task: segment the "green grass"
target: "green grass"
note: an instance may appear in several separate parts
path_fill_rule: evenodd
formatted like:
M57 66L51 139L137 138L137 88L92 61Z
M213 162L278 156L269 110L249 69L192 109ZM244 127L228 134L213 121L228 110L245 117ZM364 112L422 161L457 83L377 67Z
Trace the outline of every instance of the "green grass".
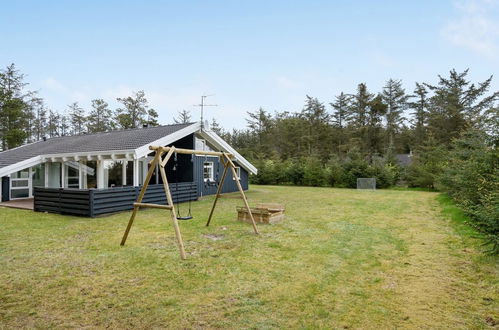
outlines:
M416 191L360 191L345 189L268 186L252 186L248 194L250 202L274 202L286 204L287 219L279 224L258 226L262 235L255 236L250 225L235 221L235 208L242 201L229 198L220 201L211 227L204 227L213 197L193 203L194 220L180 223L188 258L185 262L180 260L168 214L162 210L147 210L139 212L125 247L120 247L119 243L129 217L129 212L91 219L0 208L0 327L11 328L23 327L158 328L417 328L487 328L499 321L498 286L499 270L497 258L486 256L479 250L479 242L467 236L449 214L442 212L437 193Z

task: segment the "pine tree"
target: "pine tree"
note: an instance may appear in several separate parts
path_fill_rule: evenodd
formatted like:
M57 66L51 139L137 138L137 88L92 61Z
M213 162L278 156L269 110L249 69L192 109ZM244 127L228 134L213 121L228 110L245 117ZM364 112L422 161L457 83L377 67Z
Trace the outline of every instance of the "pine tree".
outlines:
M222 128L218 122L217 122L215 118L213 118L211 123L210 126L211 131L215 132L216 134L220 136L224 136L224 132Z
M86 122L86 118L84 109L79 106L78 102L71 103L73 104L68 105L68 111L72 132L72 134L75 135L83 134L85 132Z
M375 155L377 154L381 154L382 150L382 121L384 116L386 116L387 106L383 101L383 96L379 94L371 100L369 104L367 115L366 132L366 138L365 143L367 147L367 153L369 161L372 163Z
M191 121L191 117L190 112L186 110L181 110L183 111L179 111L177 117L173 119L176 124L181 124L190 123Z
M38 99L35 94L30 97L28 97L28 99L26 103L26 107L24 113L25 119L25 123L26 143L30 143L37 140L35 134L36 136L35 132L36 110L35 111L37 101Z
M26 94L23 94L23 88L27 85L24 81L24 76L16 69L14 64L10 64L5 70L0 71L0 130L1 148L4 150L16 147L22 144L28 137L28 133L26 130L26 125L28 120L27 111L28 106L25 100Z
M330 104L334 110L332 117L332 121L334 125L340 128L344 128L348 120L349 111L350 103L350 97L342 92L337 97L336 95L335 102Z
M117 98L117 101L123 104L122 108L117 109L116 114L118 126L124 129L133 128L138 128L145 124L150 124L154 126L158 125L157 119L159 114L153 109L149 109L147 98L146 100L144 91L139 91L130 96L123 98Z
M271 143L270 141L269 134L273 125L273 120L271 115L261 107L257 111L253 112L247 112L249 119L246 119L249 128L251 133L256 139L255 143L258 143L258 153L262 155L269 152Z
M369 146L367 127L367 118L370 105L375 95L369 92L365 83L361 83L357 86L357 90L356 94L352 95L352 99L349 110L348 119L349 127L352 131L353 140L351 140L351 144L354 145L364 153L368 153Z
M327 112L325 106L316 98L311 97L307 95L306 103L301 113L301 117L306 121L307 130L307 134L303 137L308 149L308 156L318 153L322 157L329 153L330 145L323 142L329 140L328 135L329 131L327 125L330 120L330 116Z
M357 88L357 94L351 95L352 101L350 105L348 118L351 125L356 128L361 128L367 125L367 114L370 102L374 99L374 95L369 92L365 83L360 83Z
M438 142L448 145L464 131L472 127L480 129L483 127L486 112L493 107L495 102L499 99L499 90L490 95L485 96L489 89L492 80L492 76L483 82L476 85L467 80L468 70L458 74L454 69L450 71L449 79L439 76L439 81L437 85L424 84L433 94L429 101L429 118L428 127Z
M45 135L47 130L47 112L42 99L37 98L32 101L34 111L33 132L34 140L38 141L42 139Z
M88 129L89 133L103 132L111 130L111 124L112 112L107 102L102 99L95 99L91 101L92 103L92 109L88 116Z
M65 113L61 115L60 120L60 125L59 129L60 133L61 136L65 136L70 135L71 131L70 120L67 114L65 114Z
M49 110L48 121L47 130L48 136L52 138L53 137L59 136L60 124L61 115L52 110Z
M385 117L386 121L386 131L388 138L388 154L391 155L393 154L395 142L394 141L395 135L400 128L404 120L403 113L407 107L407 103L408 97L403 89L401 80L397 80L389 79L383 89L382 96L382 101L386 104L387 108Z
M413 116L412 125L414 133L414 146L421 146L425 140L426 136L428 117L428 96L427 98L428 91L423 84L416 83L416 87L411 98L415 99L414 101L409 103L409 107L413 109L412 116Z
M146 125L150 127L159 126L158 118L158 114L156 110L151 108L150 107L147 111L147 116Z

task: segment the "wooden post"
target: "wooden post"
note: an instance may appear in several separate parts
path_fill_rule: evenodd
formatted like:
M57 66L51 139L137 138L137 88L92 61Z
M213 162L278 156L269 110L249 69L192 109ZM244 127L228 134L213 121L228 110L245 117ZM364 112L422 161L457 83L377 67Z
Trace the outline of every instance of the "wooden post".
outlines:
M180 253L182 259L186 259L186 254L184 248L183 242L180 231L176 214L175 208L171 194L171 193L167 179L166 173L164 167L168 161L171 157L175 150L173 146L168 152L166 156L161 162L159 171L160 171L167 200L169 206L171 206L170 213L171 211L171 216Z
M140 204L142 200L146 191L150 180L153 174L155 168L163 152L156 152L156 154L150 167L145 180L142 188L136 202ZM134 206L133 211L126 229L124 234L120 245L123 246L125 243L130 230L137 212L139 208L138 206Z
M227 160L227 162L230 166L237 185L240 192L243 200L251 219L253 228L255 232L255 234L259 234L255 221L248 202L244 193L244 191L241 185L235 169L235 166L230 157L225 154L224 154Z
M227 173L228 167L228 162L223 161L224 165L224 169L223 174L218 186L216 196L211 210L209 216L206 226L209 226L215 208L222 189L223 184ZM222 159L222 157L219 158Z

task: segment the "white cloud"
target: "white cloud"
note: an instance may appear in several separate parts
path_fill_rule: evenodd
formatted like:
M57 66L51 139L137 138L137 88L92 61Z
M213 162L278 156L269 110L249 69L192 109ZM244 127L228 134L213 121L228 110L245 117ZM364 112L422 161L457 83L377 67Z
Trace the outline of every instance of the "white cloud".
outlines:
M56 79L52 77L49 77L44 80L41 83L43 87L53 91L64 91L67 89L66 88L61 82Z
M370 55L370 57L374 64L384 67L393 67L396 63L396 61L391 57L385 53L381 51L373 51Z
M285 76L280 76L275 79L278 85L279 86L286 89L293 89L299 86L299 84L295 81Z
M498 4L498 0L466 0L453 3L460 15L442 28L441 33L445 39L456 46L465 48L483 56L491 58L497 58L499 50L499 31Z

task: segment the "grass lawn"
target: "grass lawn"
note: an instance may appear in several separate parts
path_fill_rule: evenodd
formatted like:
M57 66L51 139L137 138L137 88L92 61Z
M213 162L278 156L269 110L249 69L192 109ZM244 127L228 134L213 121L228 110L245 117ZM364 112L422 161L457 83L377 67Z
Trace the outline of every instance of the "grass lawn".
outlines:
M193 203L194 220L181 222L181 229L189 260L180 260L167 210L150 209L139 212L125 247L118 246L130 213L126 212L106 217L91 219L0 208L0 328L35 327L145 328L158 327L187 328L488 328L499 323L499 259L481 254L478 244L462 226L451 219L451 212L443 212L437 193L416 191L362 191L326 188L252 186L247 195L251 202L280 202L286 205L287 219L277 225L259 225L261 236L253 235L251 225L235 221L235 208L242 200L229 198L220 200L211 227L204 227L213 197Z

